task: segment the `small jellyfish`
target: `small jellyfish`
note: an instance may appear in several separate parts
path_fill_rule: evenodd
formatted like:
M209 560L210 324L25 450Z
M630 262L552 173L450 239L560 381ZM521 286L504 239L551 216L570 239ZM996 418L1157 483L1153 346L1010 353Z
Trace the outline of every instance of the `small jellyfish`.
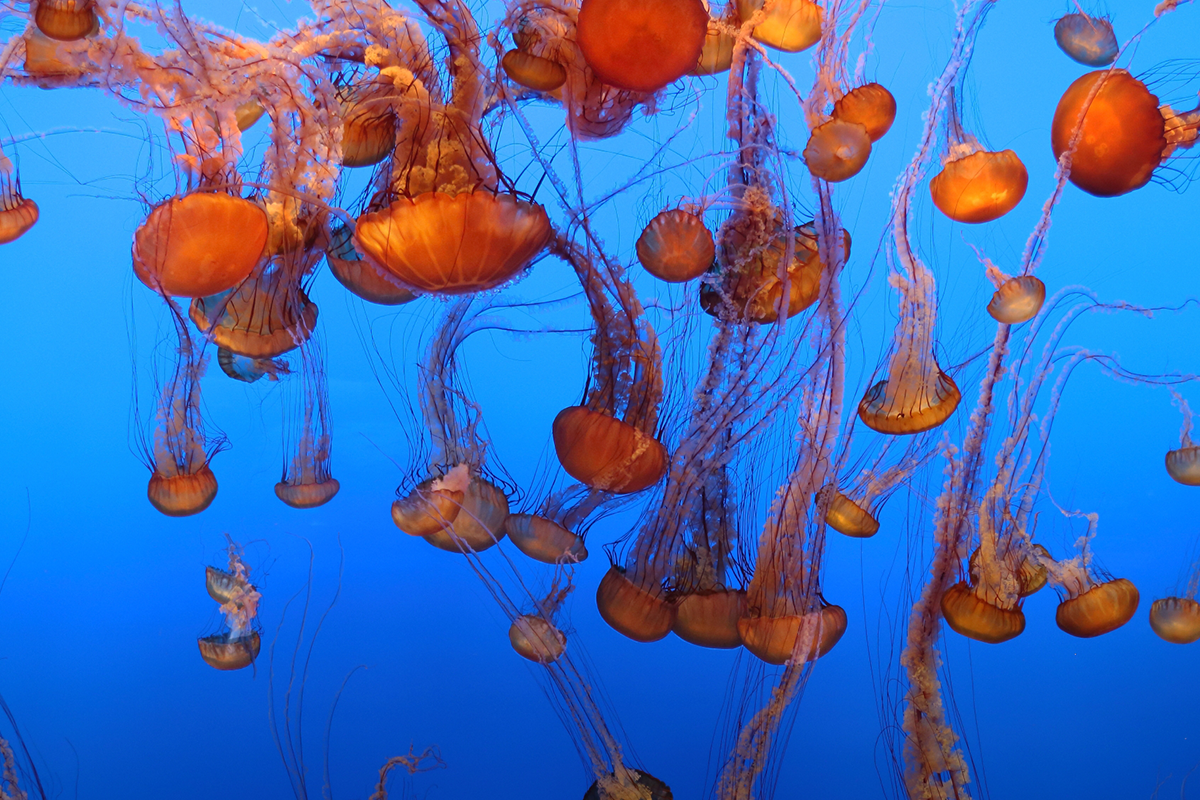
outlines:
M623 800L635 798L642 800L673 800L673 795L668 785L645 771L627 768L622 770L624 779L618 778L615 774L604 778L598 778L585 793L583 800Z
M1160 164L1179 147L1189 147L1194 143L1200 118L1194 111L1179 116L1166 105L1160 110L1158 98L1143 83L1123 69L1093 71L1077 79L1064 93L1055 111L1051 129L1051 147L1056 158L1061 158L1074 141L1070 164L1069 180L1088 193L1102 197L1122 195L1146 185ZM1174 119L1168 131L1167 117Z
M706 38L709 17L704 3L699 0L581 0L576 33L578 45L588 65L604 83L626 90L649 93L656 92L684 75L697 64Z
M871 142L877 141L889 131L895 119L897 109L895 99L889 90L877 83L869 83L854 88L845 94L835 102L832 115L835 119L863 125Z
M1180 435L1180 447L1168 451L1165 457L1166 470L1173 480L1185 486L1200 486L1200 446L1194 445L1190 436L1192 427L1192 414L1185 400L1177 394L1176 401L1182 410L1184 419Z
M714 75L727 71L731 68L735 38L723 30L715 29L710 25L697 63L692 69L690 74L697 76Z
M1045 300L1046 286L1041 280L1031 275L1010 277L998 286L987 307L988 314L999 322L1007 324L1019 324L1033 318L1040 310Z
M737 10L743 24L765 7L765 17L753 29L752 36L767 46L787 52L800 52L820 41L822 30L823 8L811 0L737 0Z
M980 596L982 585L973 588L965 582L958 582L948 589L941 599L941 610L948 625L960 634L984 643L1000 643L1016 637L1025 630L1025 617L1020 607L1003 608Z
M545 92L552 92L562 86L566 81L566 71L563 66L552 60L524 52L518 48L505 53L501 63L505 74L514 82L534 91Z
M290 430L293 451L290 460L286 454L282 479L274 488L276 496L284 503L294 508L305 509L321 506L333 499L340 489L340 482L331 475L331 423L327 382L322 351L319 343L309 341L301 350L303 366L297 378L302 384L302 391L296 393L296 407L290 413L291 420L285 419L285 430L296 428L299 419L298 430Z
M562 656L566 648L566 635L554 624L553 619L573 587L569 580L560 588L561 571L546 596L534 603L536 610L532 613L520 615L511 623L508 635L513 649L524 658L542 664L551 664Z
M637 256L642 265L651 275L668 282L684 282L698 277L711 268L715 254L715 244L712 234L699 216L682 209L674 209L661 212L648 223L636 243Z
M870 538L878 532L879 522L872 513L839 491L833 490L833 497L829 501L825 516L826 523L836 531L852 538Z
M22 196L20 188L20 181L12 162L0 151L0 245L15 241L28 231L38 221L39 209L35 202Z
M803 154L806 165L813 176L831 182L844 181L857 174L865 165L871 153L871 139L864 124L834 117L813 129Z
M165 295L199 298L230 291L248 277L259 263L267 243L268 219L262 207L250 201L228 194L216 192L194 192L183 196L172 198L155 207L136 231L133 249L134 274L148 287Z
M75 41L86 37L97 30L99 21L94 9L94 0L38 0L34 5L34 21L39 31L49 38L62 41Z
M1200 603L1190 597L1170 597L1157 600L1152 604L1149 617L1150 626L1158 636L1168 642L1179 644L1190 644L1200 639Z
M217 361L220 368L228 377L247 383L253 383L265 376L272 381L278 380L280 375L287 375L291 371L288 365L284 360L272 359L256 359L236 354L224 348L218 348L217 355Z
M414 300L417 296L389 272L381 269L369 260L363 258L354 248L352 230L346 226L339 226L330 233L326 249L326 259L332 274L347 290L366 301L382 305L400 305Z
M934 203L941 212L955 221L976 224L995 220L1011 211L1024 197L1028 183L1028 171L1013 150L989 151L984 149L975 136L963 129L952 89L949 95L947 115L947 149L943 159L942 170L930 180L930 192Z
M588 517L616 505L620 498L582 484L574 484L559 491L550 493L533 513L511 513L504 524L510 541L525 555L537 561L549 564L576 563L587 559L588 551L581 532Z
M1139 604L1139 592L1132 582L1123 578L1099 581L1088 576L1086 580L1068 590L1066 596L1060 603L1056 612L1056 622L1062 631L1081 638L1090 638L1113 631L1127 623L1133 616Z
M1119 46L1112 25L1108 20L1077 12L1065 15L1056 22L1054 30L1055 39L1060 48L1075 61L1088 66L1097 67L1107 66L1116 60L1119 50Z
M253 584L249 582L249 569L242 560L240 547L231 541L228 546L228 571L210 566L206 568L206 586L209 596L220 604L228 631L197 639L201 656L208 665L218 670L227 671L241 669L250 665L258 655L261 647L260 634L250 627L256 617L261 595Z
M377 70L357 66L353 69L336 72L333 79L342 121L342 166L350 168L373 166L388 157L396 147L396 116L388 101L391 83L380 79ZM368 71L375 75L362 74Z

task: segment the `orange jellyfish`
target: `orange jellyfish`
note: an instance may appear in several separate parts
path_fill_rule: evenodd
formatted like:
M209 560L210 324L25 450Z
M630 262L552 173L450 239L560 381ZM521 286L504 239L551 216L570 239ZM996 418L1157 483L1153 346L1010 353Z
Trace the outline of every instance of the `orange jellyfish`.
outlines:
M750 22L752 18L760 19L753 29L752 34L755 39L771 47L787 52L800 52L817 43L822 36L823 8L812 0L737 0L737 9L742 23Z
M560 490L548 492L544 501L530 511L510 514L504 525L509 539L525 556L547 564L575 563L585 560L589 555L584 536L588 528L602 517L624 504L628 496L615 495L580 484L572 484Z
M1122 69L1095 71L1079 78L1067 89L1056 108L1051 127L1051 146L1056 159L1071 149L1069 181L1089 193L1100 197L1118 196L1148 184L1158 166L1178 150L1193 147L1200 127L1200 108L1181 113L1174 111L1169 105L1160 107L1158 97L1151 93L1144 83Z
M1107 66L1115 61L1120 50L1111 22L1105 18L1092 17L1084 13L1071 13L1060 18L1055 24L1054 33L1055 39L1060 48L1075 61L1082 64L1095 67Z
M1165 457L1166 469L1171 478L1182 485L1191 486L1200 486L1200 447L1193 444L1190 435L1192 427L1192 414L1186 401L1180 396L1176 394L1176 403L1180 406L1184 419L1180 435L1180 447L1168 451Z
M707 33L708 13L702 0L582 0L579 9L576 34L579 47L589 66L604 82L622 89L640 92L655 92L683 76L698 63Z
M224 447L223 437L210 440L206 437L200 411L200 380L206 366L206 359L192 341L178 309L172 303L170 309L179 338L175 367L170 379L161 388L157 401L157 421L151 446L143 448L144 459L152 472L147 491L148 499L155 508L165 515L179 517L198 514L209 506L217 494L218 484L210 465L212 457Z
M291 411L292 420L285 419L284 429L294 435L298 424L298 435L291 444L291 458L286 455L282 479L273 487L279 500L294 508L303 509L318 507L332 500L341 487L331 473L331 423L327 383L321 344L310 340L301 350L303 368L293 381L300 380L302 388Z
M247 383L253 383L265 376L271 381L277 381L280 375L288 375L291 369L285 361L278 359L256 359L236 354L224 348L218 348L217 361L220 368L230 378Z
M652 275L666 282L684 282L698 277L711 268L715 254L715 243L713 237L700 216L680 208L661 212L648 223L636 243L637 257L644 268Z
M414 300L417 296L389 272L380 268L369 260L363 258L354 248L352 229L340 225L331 232L326 249L326 257L331 273L347 290L366 301L382 305L400 305Z
M34 5L34 21L39 31L49 38L62 41L73 41L81 39L98 30L99 21L94 9L94 0L38 0Z
M509 508L506 492L494 483L487 468L487 443L483 440L478 407L466 397L458 384L456 351L481 322L479 315L487 307L468 297L453 302L434 335L419 378L421 423L430 443L425 478L410 488L401 486L391 509L393 521L402 532L425 539L430 545L452 552L471 553L488 549L504 537Z
M402 109L388 187L382 198L388 204L359 216L354 233L355 246L367 258L415 291L448 294L473 293L498 286L517 276L545 248L553 232L544 208L516 195L499 170L480 126L489 95L479 53L480 36L471 16L459 12L457 3L432 9L433 22L446 37L450 49L446 62L452 81L449 104L439 102L438 86L429 87L405 69L394 77L393 99Z
M224 616L228 631L197 639L201 657L209 666L224 671L242 669L253 663L261 648L260 634L250 626L256 618L261 595L249 579L249 569L243 561L240 547L231 541L228 546L228 571L212 566L206 567L206 583L209 596L220 604L220 611Z
M219 346L239 355L254 359L270 359L295 349L308 340L316 324L318 308L306 295L293 269L277 261L267 263L248 280L242 283L237 289L194 299L189 310L190 317L199 330Z
M389 81L382 80L375 68L356 65L352 68L336 72L333 77L342 121L342 166L352 168L374 166L389 156L396 146L396 117L387 97L392 88Z
M549 664L558 660L566 650L567 637L553 621L556 613L562 606L573 587L569 580L561 588L557 579L545 597L535 602L535 611L518 616L510 625L508 636L514 651L528 660L542 664Z
M833 118L847 122L860 124L864 127L871 142L877 141L889 131L895 119L897 109L894 97L888 89L877 83L866 83L850 90L835 101L832 114Z
M35 202L22 196L19 178L11 160L0 150L0 245L15 241L28 231L38 221L39 209Z
M690 74L697 76L715 75L731 69L735 39L724 27L736 27L740 24L735 17L731 19L710 20L702 49L696 65L692 68Z
M934 203L940 211L953 220L966 223L983 223L997 219L1012 210L1024 196L1028 182L1028 171L1013 150L986 151L975 137L963 129L951 89L947 114L947 148L941 171L930 181L930 191Z
M852 538L871 538L878 532L880 525L877 515L885 502L896 489L932 457L935 448L923 446L920 439L912 439L900 457L889 466L885 462L895 439L889 437L872 463L861 471L855 479L846 483L832 482L822 488L816 497L818 509L823 507L825 523L839 533Z
M587 252L562 240L555 240L553 251L574 267L590 306L595 327L589 391L582 405L567 407L556 416L552 426L553 445L564 470L573 478L597 490L621 494L639 492L657 483L666 471L667 450L654 436L663 387L661 353L654 331L649 327L637 297L620 268L600 257L594 260Z
M812 221L786 232L780 222L781 214L758 187L748 187L743 196L744 209L731 217L721 229L717 266L700 285L700 304L708 314L733 321L772 324L783 310L785 320L810 307L817 301L823 267L818 251L816 230ZM788 287L787 309L781 309L784 285L778 272L790 245L793 255L787 269ZM849 232L843 231L843 258L848 257L850 250Z

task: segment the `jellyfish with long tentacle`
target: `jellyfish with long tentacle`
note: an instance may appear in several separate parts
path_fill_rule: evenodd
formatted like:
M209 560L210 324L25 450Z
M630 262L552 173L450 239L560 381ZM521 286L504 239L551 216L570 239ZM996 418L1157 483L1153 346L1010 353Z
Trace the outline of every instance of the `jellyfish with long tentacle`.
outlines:
M301 385L287 414L291 417L291 423L284 426L295 437L286 451L282 480L275 485L275 494L287 505L300 509L315 508L331 501L340 489L339 481L331 473L331 419L323 349L320 342L310 341L301 350L303 366L297 378Z
M0 148L0 244L12 242L24 235L38 220L39 212L37 204L31 199L23 197L18 174L13 163Z

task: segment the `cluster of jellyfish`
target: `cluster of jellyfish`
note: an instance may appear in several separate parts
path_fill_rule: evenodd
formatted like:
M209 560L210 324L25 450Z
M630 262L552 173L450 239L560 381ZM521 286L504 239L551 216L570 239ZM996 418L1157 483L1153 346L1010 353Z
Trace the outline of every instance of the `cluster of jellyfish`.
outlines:
M133 274L166 305L177 343L140 450L151 472L147 498L160 513L181 518L203 512L218 495L214 459L228 444L205 429L199 392L212 356L229 380L286 384L284 467L274 493L292 508L319 508L340 490L331 467L332 416L311 280L323 264L353 296L387 307L443 297L413 392L401 399L413 464L389 510L399 531L467 560L508 617L515 653L543 667L596 781L584 797L669 800L669 786L627 759L615 726L587 689L596 684L557 621L599 520L639 503L639 524L608 547L612 562L594 602L613 629L640 643L674 635L701 648L742 648L782 670L768 702L744 719L713 790L720 798L750 798L781 747L780 723L819 658L836 646L849 620L820 590L827 532L866 540L879 534L881 505L938 456L947 459L946 480L930 520L936 547L910 620L904 652L903 779L911 798L970 796L960 733L950 729L936 648L941 627L995 645L1022 634L1024 599L1050 584L1060 593L1056 624L1073 637L1099 637L1131 621L1140 603L1136 586L1103 570L1093 555L1096 515L1072 512L1088 524L1075 552L1056 556L1035 538L1034 510L1045 489L1047 443L1066 380L1083 363L1119 378L1133 377L1111 358L1060 344L1072 320L1093 311L1136 311L1068 286L1054 293L1034 274L1046 253L1051 216L1067 182L1099 198L1137 191L1196 143L1200 109L1173 110L1119 62L1124 52L1109 21L1074 12L1058 20L1052 33L1065 55L1093 69L1065 89L1049 131L1056 186L1010 275L979 252L995 332L972 411L959 410L965 391L934 355L938 316L936 281L912 239L914 203L927 198L950 221L981 226L1007 215L1026 197L1030 171L1013 150L990 151L962 121L962 85L991 0L965 0L958 9L950 57L930 88L917 151L895 182L885 245L899 317L887 354L844 419L849 301L841 292L852 245L835 203L836 186L857 176L901 112L891 91L852 68L851 46L865 7L842 0L739 0L722 5L692 0L507 0L502 19L485 31L462 0L415 0L412 14L379 0L312 0L313 19L262 43L186 18L178 6L143 7L106 0L38 0L2 12L26 18L26 30L0 46L0 80L20 85L96 88L161 121L173 151L178 191L151 207L132 237ZM511 483L489 441L458 350L476 331L509 325L503 288L548 257L572 269L591 316L591 363L584 392L552 421L553 477L510 508ZM668 203L647 222L631 254L613 253L589 222L579 175L558 173L523 112L531 103L560 109L573 156L586 141L614 138L683 81L703 92L723 84L727 135L722 186ZM261 647L254 623L261 597L232 542L226 569L208 567L207 589L227 621L221 632L198 640L202 660L219 671L251 667ZM626 269L634 263L662 284L681 284L708 337L703 363L683 396L674 342L662 343ZM528 137L527 159L556 203L549 210L523 189L490 140L496 115L514 122ZM9 158L0 153L0 245L27 234L40 217ZM1165 641L1200 640L1196 578L1183 595L1154 601L1149 624ZM773 71L793 90L809 132L802 153L783 150L763 85ZM1200 487L1200 456L1186 406L1181 445L1165 455L1169 478ZM813 47L819 68L806 94L775 60ZM271 128L262 163L248 165L241 135L258 123ZM808 176L816 208L806 221L787 190L794 175ZM368 189L357 201L343 197L343 173L369 169ZM532 596L519 576L530 569L552 570L546 594ZM136 24L157 26L170 45L151 52L135 36ZM963 440L948 448L938 430L956 413L965 418ZM505 539L537 566L483 554ZM1137 376L1139 382L1167 387L1193 380L1191 375Z

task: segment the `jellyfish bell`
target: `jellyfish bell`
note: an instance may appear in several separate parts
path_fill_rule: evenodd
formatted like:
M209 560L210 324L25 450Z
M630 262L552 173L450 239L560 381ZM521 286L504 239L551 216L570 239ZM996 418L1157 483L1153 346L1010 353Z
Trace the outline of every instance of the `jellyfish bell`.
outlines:
M987 307L988 314L999 322L1006 324L1020 324L1033 318L1040 311L1045 299L1046 291L1045 284L1039 279L1031 275L1011 277L995 291Z
M364 300L381 305L399 305L413 301L417 296L390 273L381 269L368 259L364 259L354 248L352 230L347 226L339 226L330 233L326 249L326 260L334 277L350 292Z
M39 218L39 208L33 200L23 197L11 161L0 152L0 245L15 241L31 229Z
M942 597L941 602L942 614L951 628L962 635L978 641L994 644L1010 640L1025 630L1025 616L1019 607L1005 609L979 596L979 589L971 587L965 582L960 582L950 587Z
M277 497L288 506L298 509L308 509L322 506L334 498L340 489L340 482L335 478L329 477L328 479L310 483L290 483L283 481L276 483L274 490Z
M1141 82L1123 69L1093 71L1074 81L1061 98L1054 115L1051 128L1051 147L1056 158L1061 158L1078 131L1078 140L1071 158L1069 180L1088 193L1102 197L1117 196L1137 189L1147 184L1162 161L1167 147L1166 126L1157 97ZM1084 106L1100 81L1104 81L1085 111Z
M868 83L850 90L835 102L832 114L834 119L863 125L871 142L875 142L888 132L894 121L897 109L895 99L889 90L877 83Z
M278 376L289 374L290 369L285 361L279 360L251 358L234 353L223 347L219 347L217 353L217 362L223 373L236 380L247 383L253 383L265 376L270 380L278 380Z
M247 278L258 264L267 244L268 226L266 212L255 203L223 193L195 192L183 196L172 198L155 207L135 233L133 249L134 272L145 285L162 294L197 298L229 291Z
M583 406L566 408L556 416L551 429L556 452L565 471L575 479L593 488L620 494L637 492L652 486L662 478L667 468L667 452L662 444L627 422Z
M1028 171L1013 150L989 151L978 149L968 155L952 158L944 163L943 168L930 182L930 192L935 205L943 214L955 221L974 224L992 221L1010 212L1024 197L1028 183Z
M566 81L566 70L562 65L550 59L527 53L518 48L505 53L501 63L503 70L510 80L526 88L541 92L552 92L561 87Z
M1024 598L1030 596L1041 590L1048 581L1049 571L1046 565L1048 561L1052 561L1050 554L1042 545L1034 543L1027 548L1017 552L1019 561L1016 565L1015 577L1017 582L1017 597ZM980 550L978 546L972 553L968 561L968 574L972 585L978 584L981 579L980 566Z
M211 598L222 605L232 602L236 604L240 596L253 589L244 577L235 574L210 565L206 567L206 590Z
M742 23L749 21L756 13L765 8L765 18L754 27L752 37L770 47L787 52L799 52L812 46L820 39L823 14L823 8L811 0L737 0L737 10Z
M239 355L255 359L271 359L297 348L307 340L315 328L318 310L298 284L292 285L282 271L271 271L244 283L236 289L194 299L189 308L189 316L197 328L219 346Z
M879 530L879 521L867 510L841 492L829 487L833 494L825 513L825 522L836 531L852 538L868 538L874 536Z
M653 93L679 79L697 64L706 38L709 16L702 0L581 0L576 32L578 46L589 67L607 84L630 91Z
M597 590L597 607L603 620L622 635L639 642L654 642L666 637L671 631L676 619L677 604L658 587L645 588L631 581L624 568L613 565L601 581Z
M929 384L919 380L894 382L891 378L879 381L868 389L858 407L859 418L871 429L883 434L904 435L919 433L938 427L951 416L961 400L961 393L951 377L939 369Z
M386 92L388 85L372 79L338 81L336 91L342 122L342 166L350 168L368 167L379 163L390 155L396 146L396 116L387 101Z
M461 507L453 522L443 525L423 538L430 544L440 549L455 553L462 553L465 546L476 552L481 552L497 544L505 535L505 522L509 513L508 499L503 490L481 477L472 478L465 491Z
M1200 446L1191 445L1189 442L1179 448L1168 451L1165 457L1166 469L1171 478L1182 485L1191 486L1200 486Z
M37 0L33 5L33 18L39 32L52 39L62 41L74 41L82 39L98 30L99 21L94 9L94 0Z
M1133 616L1139 604L1139 593L1133 583L1122 578L1095 584L1082 593L1062 600L1056 611L1056 622L1064 632L1082 638L1090 638L1113 631L1127 623Z
M651 275L668 282L684 282L698 277L711 268L715 254L715 243L712 235L699 216L680 209L662 211L648 223L636 243L637 256L642 265Z
M801 615L766 616L756 609L751 609L738 621L738 629L745 648L765 662L776 665L781 665L791 660L798 641L803 632L810 629L815 632L810 650L797 656L800 662L815 660L827 654L837 643L845 632L847 625L847 619L844 609L835 605L824 604L820 610Z
M167 516L180 517L195 515L209 507L215 498L218 487L216 478L210 467L206 463L194 472L178 472L166 475L161 464L152 474L147 489L147 495L150 502L157 510Z
M673 800L673 795L668 785L646 772L635 769L625 769L633 780L634 786L627 786L613 776L599 779L590 786L582 800L645 800Z
M505 522L505 530L509 539L525 555L543 563L554 564L569 562L580 562L586 559L589 554L582 538L558 523L542 515L519 513L509 515Z
M1191 598L1170 597L1155 601L1151 607L1149 618L1150 626L1158 636L1168 642L1179 644L1189 644L1200 639L1200 603Z
M441 192L425 192L411 198L402 196L385 209L360 215L354 233L355 246L364 256L399 279L405 285L417 291L444 294L465 294L493 288L512 279L544 249L553 233L544 207L509 195L478 189L454 195Z
M222 671L231 671L241 669L251 665L257 657L261 648L261 640L258 631L250 631L236 636L227 632L197 639L201 657L209 666Z
M840 182L855 176L865 165L871 153L871 141L866 128L863 124L834 117L814 128L803 154L806 165L813 176L831 182Z
M523 657L531 661L544 664L552 663L562 656L566 646L566 635L540 615L531 614L521 616L514 620L509 629L509 640L514 650Z
M1093 17L1079 12L1065 15L1056 22L1054 29L1054 37L1060 49L1075 61L1088 66L1099 67L1107 66L1115 61L1120 49L1112 25L1107 19Z
M729 649L740 647L742 643L738 626L739 620L746 612L746 590L719 587L709 590L701 590L677 593L675 600L676 618L671 630L679 637L689 643L708 648Z
M412 536L423 537L438 533L445 526L454 522L463 504L466 491L471 479L467 465L458 465L439 478L430 478L418 484L414 490L404 497L393 502L391 511L394 524L403 532Z
M731 35L723 31L710 29L707 34L697 62L689 74L696 76L715 75L728 71L731 67L735 38Z

